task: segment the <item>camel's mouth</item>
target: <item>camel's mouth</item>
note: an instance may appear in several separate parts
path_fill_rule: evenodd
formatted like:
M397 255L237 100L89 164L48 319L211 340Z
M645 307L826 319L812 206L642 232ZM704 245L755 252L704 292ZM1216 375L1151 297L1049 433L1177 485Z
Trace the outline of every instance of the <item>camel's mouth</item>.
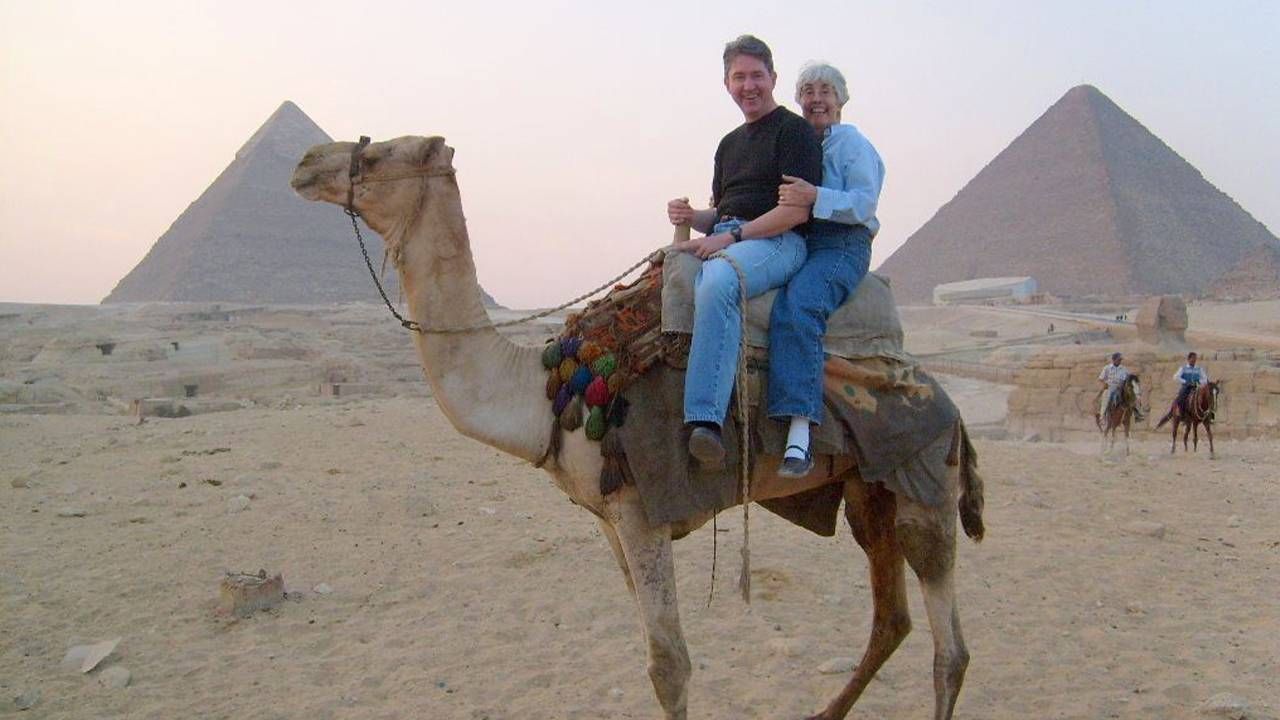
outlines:
M295 192L305 199L312 201L319 200L318 174L313 171L299 167L295 171L290 181L291 186Z

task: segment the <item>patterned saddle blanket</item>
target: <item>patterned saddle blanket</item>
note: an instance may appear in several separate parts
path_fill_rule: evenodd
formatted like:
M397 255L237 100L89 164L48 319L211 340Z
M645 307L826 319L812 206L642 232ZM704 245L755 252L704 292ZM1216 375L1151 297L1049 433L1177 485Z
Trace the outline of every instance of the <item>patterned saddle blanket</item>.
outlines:
M627 482L638 486L650 519L656 523L673 522L734 504L737 437L732 427L725 427L729 457L723 470L709 477L688 461L682 420L683 382L691 337L688 332L666 330L672 311L672 281L689 285L675 293L692 300L692 275L682 253L652 263L634 283L619 286L567 319L562 335L545 346L542 359L548 374L546 390L554 418L552 453L557 451L560 433L583 429L589 439L600 441L605 464L601 479L601 492L610 494ZM855 320L843 324L843 355L829 354L825 368L823 421L813 436L816 454L854 456L863 481L876 482L930 507L943 501L947 459L959 413L942 388L901 351L901 327L886 284L874 278L840 312ZM780 455L785 445L786 427L759 412L767 378L767 354L749 341L746 388L753 419L752 452ZM834 531L838 492L822 494L822 511L815 516L811 508L788 508L805 517L782 516L823 535ZM878 306L874 312L860 312L854 305L865 300ZM767 333L768 306L747 313L764 319ZM772 302L772 293L750 303ZM673 273L673 260L685 268Z

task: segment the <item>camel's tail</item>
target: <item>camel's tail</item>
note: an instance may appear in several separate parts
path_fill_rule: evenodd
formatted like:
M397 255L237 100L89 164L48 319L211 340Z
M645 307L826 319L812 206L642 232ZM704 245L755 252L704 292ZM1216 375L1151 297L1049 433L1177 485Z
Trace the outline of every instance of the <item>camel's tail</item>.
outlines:
M984 483L977 471L977 458L976 453L962 421L958 421L953 439L952 450L948 457L948 464L959 467L961 491L958 502L958 508L962 526L967 536L980 543L986 533L982 515L984 507Z
M1174 410L1172 407L1158 422L1154 428L1158 430L1171 420L1174 414Z

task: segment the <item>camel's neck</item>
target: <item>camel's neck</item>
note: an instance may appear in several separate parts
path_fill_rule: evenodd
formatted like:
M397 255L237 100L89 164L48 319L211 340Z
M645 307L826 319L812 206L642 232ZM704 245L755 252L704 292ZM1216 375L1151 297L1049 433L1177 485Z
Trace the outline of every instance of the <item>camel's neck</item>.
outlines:
M540 362L540 349L517 345L491 329L452 334L426 332L415 337L423 368L439 405L452 424L462 434L531 462L541 459L549 438L550 411L544 395L545 375ZM456 183L452 177L431 180L429 199L417 221L391 231L388 243L400 246L400 273L411 317L425 329L470 327L489 323L483 304Z

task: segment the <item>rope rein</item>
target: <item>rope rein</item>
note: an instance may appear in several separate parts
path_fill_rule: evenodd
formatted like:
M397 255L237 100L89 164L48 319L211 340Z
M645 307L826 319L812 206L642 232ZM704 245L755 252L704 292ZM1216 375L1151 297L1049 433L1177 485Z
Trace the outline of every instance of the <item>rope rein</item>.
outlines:
M716 252L711 258L723 258L733 268L738 280L738 296L740 333L736 373L735 392L740 430L740 443L741 452L740 475L744 527L741 551L741 566L739 586L744 602L750 606L750 561L749 538L751 491L750 464L750 449L751 437L746 385L747 364L746 335L747 284L744 271L734 258L723 252Z
M517 325L548 316L594 296L618 283L637 269L665 254L672 246L667 246L649 253L613 278L597 287L554 307L521 317L496 323L492 322L457 328L424 328L418 322L404 318L391 303L374 269L357 220L361 216L354 206L354 194L357 184L397 181L406 179L451 176L457 175L454 168L430 168L402 173L371 176L367 177L360 173L361 154L370 143L370 137L361 136L352 153L348 177L349 181L345 214L351 219L353 230L363 258L374 284L387 308L398 322L407 330L421 334L447 334L466 333Z

